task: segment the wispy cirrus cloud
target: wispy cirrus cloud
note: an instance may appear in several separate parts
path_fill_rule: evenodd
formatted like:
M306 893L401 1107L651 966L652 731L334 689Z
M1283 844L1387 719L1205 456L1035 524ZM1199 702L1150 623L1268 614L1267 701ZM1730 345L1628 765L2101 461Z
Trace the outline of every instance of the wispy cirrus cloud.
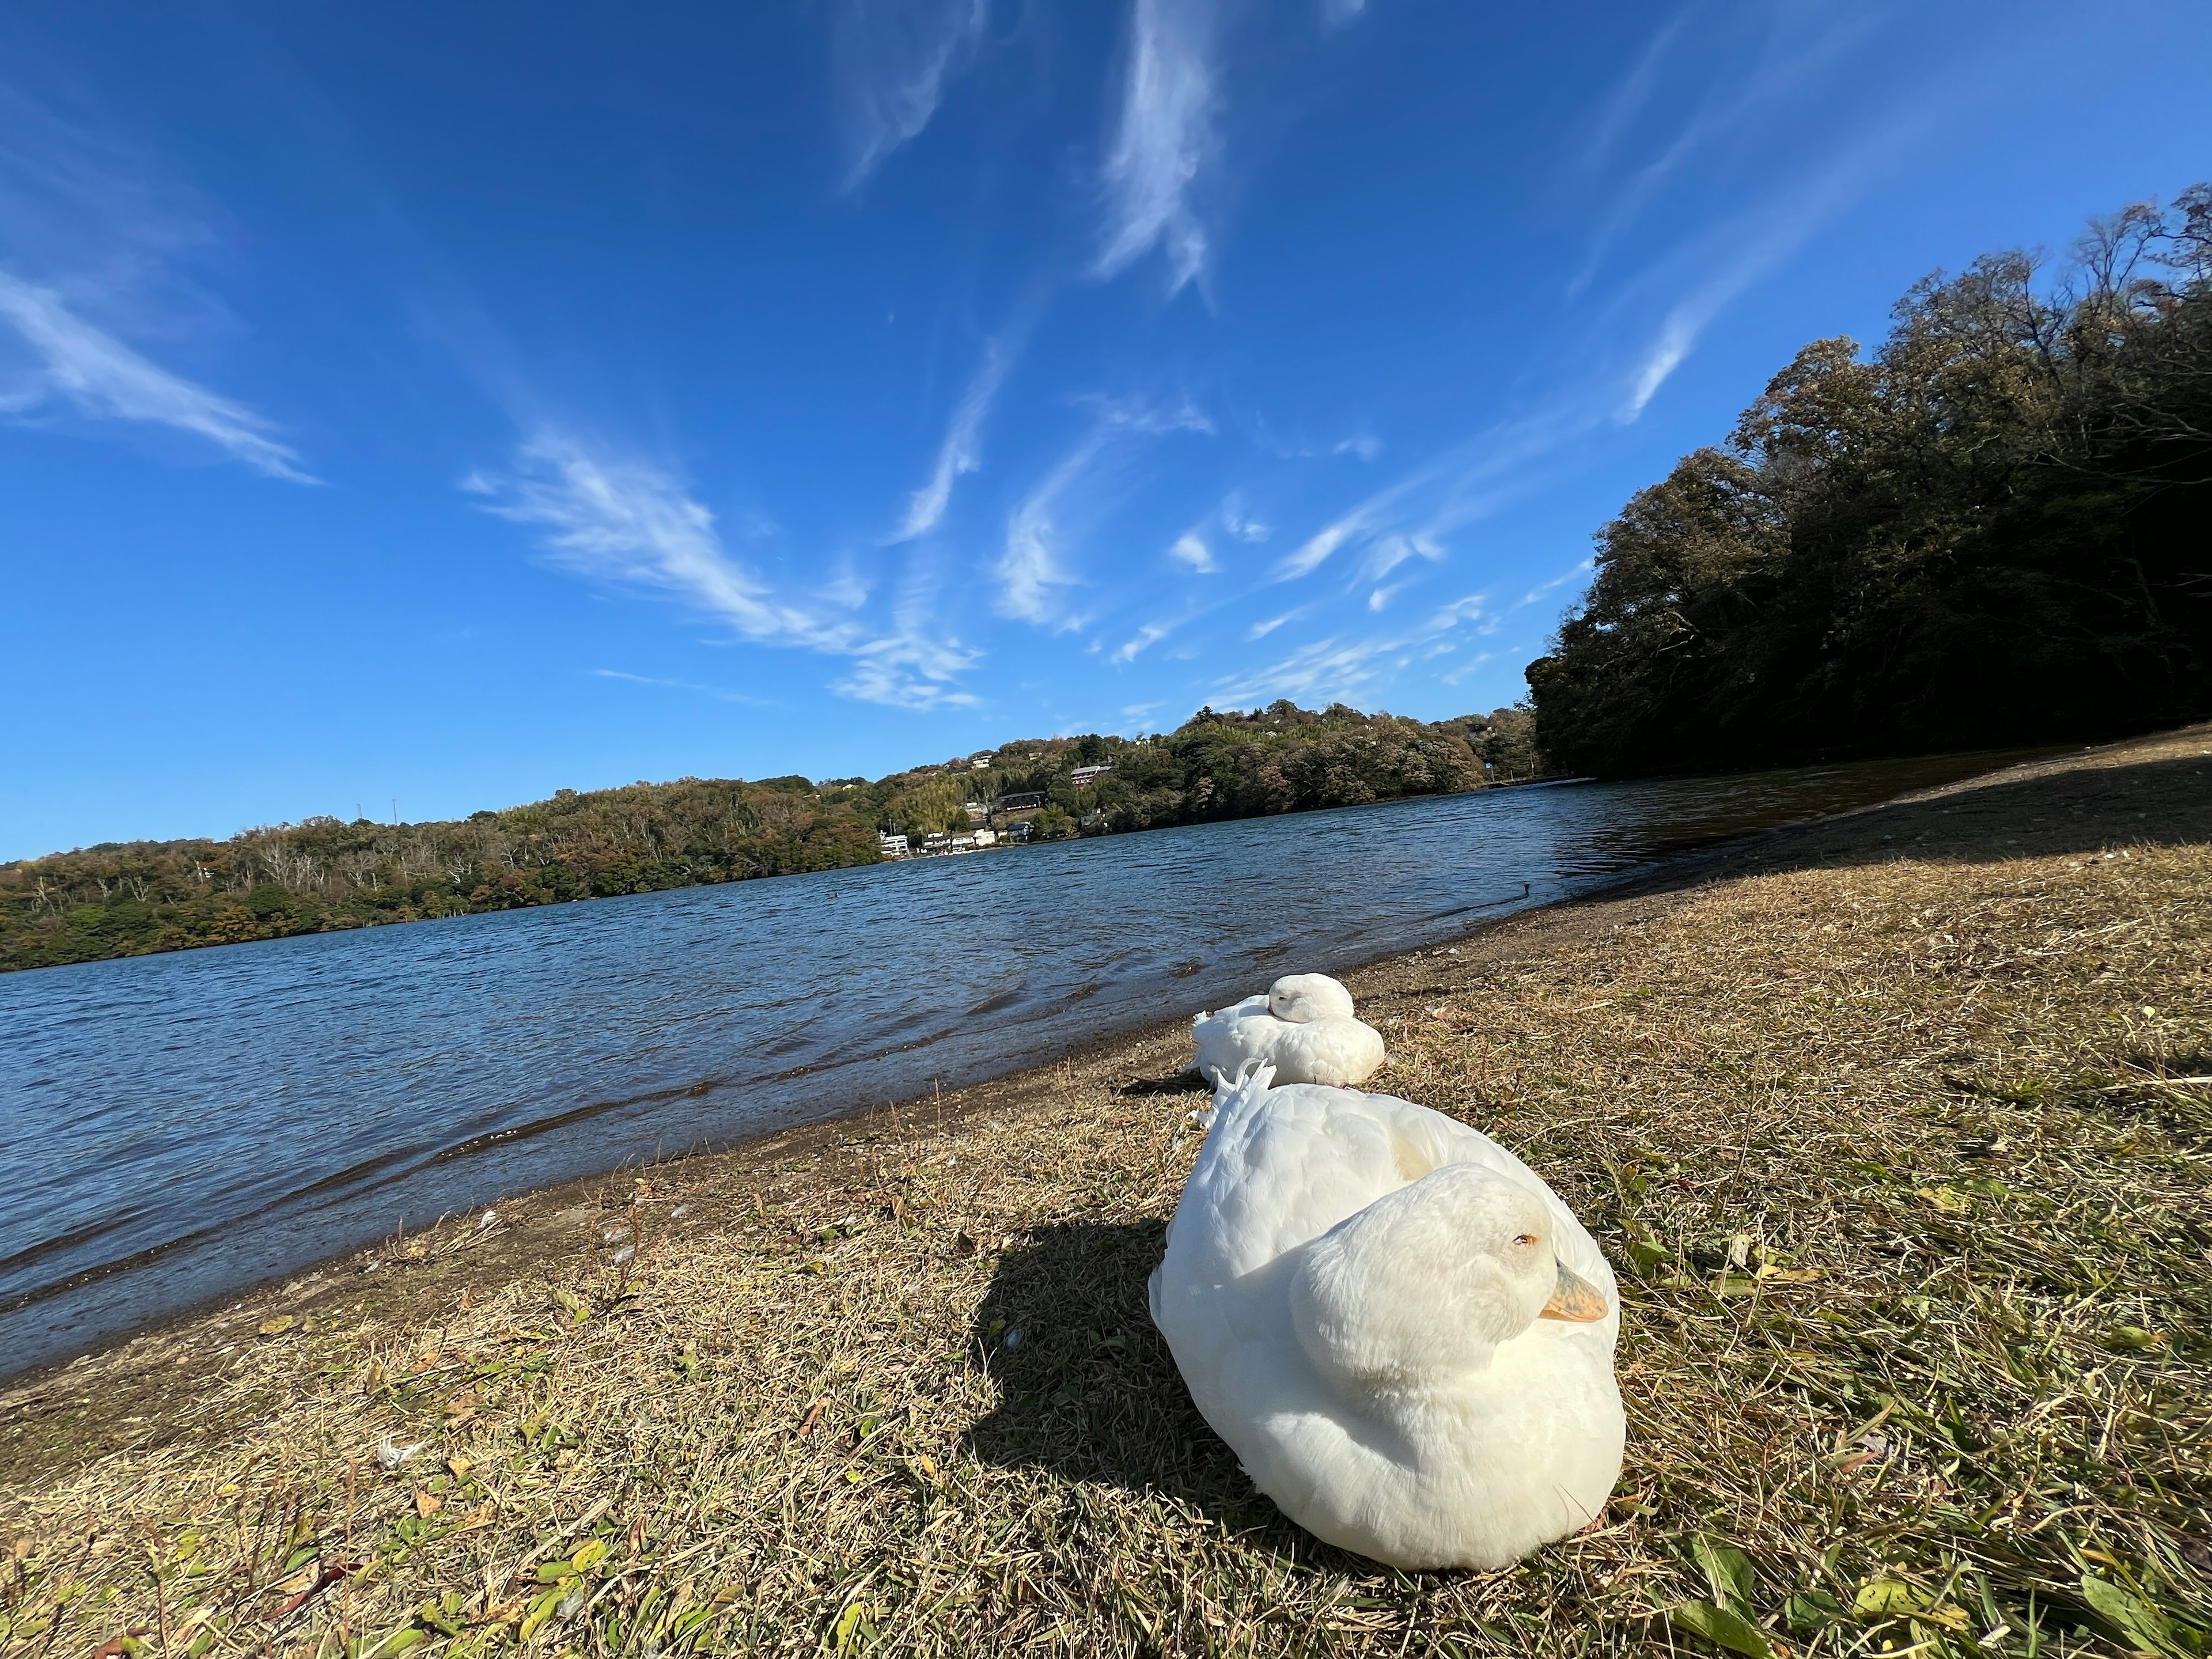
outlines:
M1345 639L1341 634L1300 646L1285 657L1213 684L1212 700L1236 708L1287 696L1304 703L1356 701L1378 689L1378 684L1425 657L1437 655L1437 646L1455 647L1454 635L1487 622L1483 594L1470 592L1406 628L1360 639Z
M272 422L254 409L164 367L127 340L220 337L236 325L220 303L192 285L184 274L194 254L220 242L221 216L190 190L166 180L155 158L131 146L126 124L105 109L83 108L72 117L0 83L0 227L8 249L8 268L0 270L0 414L65 410L84 419L145 423L190 434L267 476L304 483L314 482Z
M975 667L981 654L935 631L927 617L899 617L896 630L869 642L854 653L855 667L830 688L838 694L858 700L920 713L955 707L978 707L981 699L955 684L956 677Z
M21 414L57 399L92 418L146 422L168 427L206 440L264 475L301 483L318 482L302 469L297 453L274 437L274 424L251 408L161 368L123 342L77 315L58 293L0 271L0 322L10 326L36 361L27 374L11 386L0 381L0 410Z
M1212 423L1192 404L1158 405L1139 399L1118 399L1102 404L1085 434L1060 457L1009 517L1003 553L994 569L1000 586L998 606L1002 614L1041 625L1066 628L1081 624L1066 609L1066 592L1079 582L1066 560L1074 535L1069 522L1071 507L1079 518L1086 509L1080 486L1093 483L1121 461L1136 441L1174 432L1212 432Z
M1595 170L1607 159L1613 149L1648 105L1659 82L1662 63L1700 8L1694 0L1662 23L1629 70L1613 86L1603 101L1577 160L1584 171Z
M1391 520L1395 504L1435 476L1435 466L1424 467L1373 495L1314 534L1275 565L1273 578L1279 581L1294 580L1312 574L1347 544L1378 532Z
M977 654L933 628L910 597L895 608L891 629L872 629L850 614L834 614L780 595L762 575L730 555L711 514L663 467L586 441L572 433L545 428L521 444L505 473L473 473L461 483L491 514L539 530L545 550L559 564L592 579L667 592L715 617L747 641L848 657L856 665L831 689L864 700L923 710L975 701L952 682L977 661Z
M1668 264L1699 272L1698 280L1668 308L1656 334L1632 368L1614 418L1624 424L1634 422L1671 374L1686 360L1707 327L1758 281L1786 261L1866 187L1882 167L1923 129L1926 117L1916 112L1874 129L1812 179L1796 184L1752 213L1722 227L1680 251Z
M983 358L954 411L943 440L929 480L912 495L899 528L890 539L894 543L916 539L931 532L942 522L958 478L981 467L981 432L990 410L1026 337L1027 322L1020 321L986 343Z
M1826 15L1740 5L1729 9L1707 50L1727 57L1732 49L1748 50L1751 60L1738 71L1717 76L1688 116L1614 189L1599 215L1583 260L1567 285L1570 297L1587 289L1626 232L1658 199L1666 185L1701 149L1741 139L1762 119L1774 114L1869 31L1871 18L1866 12ZM1662 27L1607 101L1581 162L1587 170L1597 167L1641 115L1663 78L1663 60L1686 52L1682 36L1704 8L1692 4Z
M1116 664L1128 664L1151 646L1169 636L1179 624L1174 621L1157 621L1141 625L1134 635L1109 655L1109 660Z
M943 100L948 83L971 64L988 24L988 0L841 0L833 27L833 53L836 104L850 155L845 181L847 190L857 187L882 161L925 130Z
M1565 585L1577 580L1594 569L1595 558L1585 558L1561 574L1531 588L1510 609L1517 610L1536 603Z
M1438 645L1455 646L1453 636L1470 629L1481 629L1489 621L1485 594L1473 593L1442 606L1409 627L1357 640L1334 636L1301 646L1277 661L1219 681L1212 699L1231 706L1259 705L1280 696L1309 702L1353 702L1374 690L1381 682L1425 657L1437 654Z
M1194 530L1182 533L1169 548L1169 556L1186 565L1196 574L1207 574L1218 573L1220 568L1206 542Z
M854 627L776 600L763 579L728 556L710 510L692 498L672 476L649 461L615 456L568 433L548 428L537 433L517 449L512 470L502 475L472 474L461 483L493 514L542 530L545 546L560 563L588 576L676 593L720 618L747 639L842 651L858 641Z
M680 690L731 702L759 707L776 707L773 701L723 688L675 679L637 674L617 670L600 668L591 671L592 677L662 689Z
M1683 240L1614 295L1588 336L1594 344L1580 371L1528 413L1501 422L1435 455L1340 514L1276 562L1272 579L1282 583L1310 577L1346 551L1362 556L1354 577L1377 582L1412 556L1443 562L1449 534L1540 487L1560 467L1571 465L1577 442L1607 423L1632 424L1690 355L1706 330L1758 282L1784 264L1863 191L1924 129L1930 117L1917 106L1905 106L1875 121L1809 178L1793 179L1749 210Z
M1218 156L1217 70L1213 57L1219 21L1217 0L1133 0L1130 45L1118 125L1101 174L1109 208L1104 237L1093 271L1101 278L1114 276L1157 246L1164 249L1172 294L1201 274L1208 252L1207 233L1193 198L1202 173Z

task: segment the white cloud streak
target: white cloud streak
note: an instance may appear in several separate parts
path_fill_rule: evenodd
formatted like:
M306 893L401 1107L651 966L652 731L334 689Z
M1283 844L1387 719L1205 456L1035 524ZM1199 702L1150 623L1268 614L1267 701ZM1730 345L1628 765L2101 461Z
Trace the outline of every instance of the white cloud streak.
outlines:
M916 539L931 532L940 524L949 507L954 487L959 477L979 471L981 464L981 432L992 405L1019 350L1021 330L993 340L986 345L983 359L950 421L929 481L912 495L898 532L890 538L894 543Z
M759 707L776 706L773 701L721 688L684 681L637 674L600 667L591 671L592 677L662 689L675 690L712 697L720 701Z
M977 661L977 654L933 629L924 606L908 600L896 610L892 631L879 634L849 616L831 616L778 597L763 577L729 556L710 513L665 471L648 461L611 455L568 434L548 428L521 445L508 474L471 476L461 485L495 515L541 530L546 549L563 566L595 579L670 592L718 617L745 640L850 657L857 665L831 689L859 699L922 710L976 701L951 682Z
M1582 153L1581 164L1586 170L1600 167L1616 143L1648 104L1657 84L1661 62L1699 7L1693 3L1685 7L1660 27L1627 73L1608 95Z
M1846 14L1836 21L1816 14L1795 15L1766 8L1738 8L1736 17L1763 33L1753 63L1741 72L1720 76L1680 130L1627 177L1598 220L1585 259L1567 286L1571 297L1589 285L1621 235L1656 199L1666 183L1695 153L1710 143L1729 138L1780 106L1868 30L1868 15ZM1661 64L1699 8L1692 5L1665 24L1609 99L1583 159L1584 168L1595 167L1649 103L1659 80Z
M1210 700L1229 706L1262 705L1276 697L1287 696L1304 702L1355 701L1383 679L1433 652L1433 647L1486 618L1485 596L1477 592L1446 605L1408 629L1362 639L1333 637L1300 647L1274 663L1218 683Z
M1201 274L1208 252L1207 234L1191 198L1201 175L1218 155L1217 74L1212 58L1218 21L1214 0L1133 0L1131 45L1118 129L1102 173L1109 209L1105 237L1093 270L1101 279L1115 276L1157 246L1164 250L1172 294Z
M1375 581L1413 554L1440 562L1448 551L1443 538L1542 483L1538 464L1605 423L1632 424L1693 349L1705 331L1755 283L1784 263L1869 184L1892 155L1912 141L1927 122L1917 109L1874 131L1844 151L1820 173L1778 191L1763 207L1686 242L1628 289L1607 308L1607 318L1658 313L1638 349L1598 365L1527 416L1499 424L1438 455L1344 512L1278 562L1271 574L1278 583L1309 577L1346 549L1367 553L1357 574ZM1627 334L1627 325L1608 322L1608 327Z
M0 271L0 320L12 328L40 362L29 383L13 392L0 392L0 408L20 413L58 398L88 416L162 424L204 438L266 476L307 484L318 482L301 468L297 453L275 438L271 423L252 409L167 371L75 313L58 294Z
M572 435L548 429L537 434L518 450L514 471L501 479L473 475L462 487L484 498L486 509L509 520L540 528L555 558L582 574L675 592L721 618L747 639L843 650L854 642L848 625L824 623L802 609L777 603L763 580L728 556L708 509L690 497L673 478L647 461L614 459L590 448Z
M1172 633L1179 623L1175 622L1155 622L1141 625L1136 634L1109 654L1109 660L1117 664L1126 664L1133 660L1140 653Z
M1594 569L1594 558L1585 558L1566 572L1528 591L1511 609L1517 610L1535 603L1560 587L1578 579Z
M1000 586L999 608L1002 614L1041 625L1066 628L1080 624L1067 613L1063 592L1079 581L1063 558L1070 538L1064 526L1068 496L1095 470L1112 462L1133 439L1177 431L1211 432L1212 427L1199 411L1187 404L1164 410L1131 400L1105 404L1083 437L1066 452L1010 515L1004 551L995 569Z
M854 189L887 157L924 131L943 100L947 83L970 65L988 21L988 0L845 0L838 9L833 40L836 99L851 156L844 187Z
M1710 275L1673 305L1631 374L1626 395L1614 414L1624 425L1636 421L1660 388L1687 357L1707 327L1752 285L1796 253L1808 240L1861 191L1885 156L1905 143L1920 124L1917 120L1882 130L1846 152L1819 177L1787 192L1759 216L1727 226L1693 252L1692 262ZM1737 249L1733 258L1720 256L1718 248Z
M1169 550L1170 556L1185 564L1197 574L1216 574L1220 568L1205 541L1194 531L1180 536Z

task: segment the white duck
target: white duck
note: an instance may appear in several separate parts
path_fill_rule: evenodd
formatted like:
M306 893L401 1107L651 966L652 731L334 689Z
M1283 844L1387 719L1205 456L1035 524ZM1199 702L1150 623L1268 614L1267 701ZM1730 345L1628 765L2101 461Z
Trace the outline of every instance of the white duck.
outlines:
M1626 1422L1612 1365L1620 1320L1616 1280L1595 1243L1541 1179L1487 1137L1436 1112L1394 1097L1311 1085L1273 1088L1264 1068L1217 1091L1214 1121L1170 1227L1164 1258L1151 1279L1151 1310L1199 1408L1261 1490L1293 1520L1324 1540L1395 1566L1497 1569L1601 1516L1622 1462Z
M1383 1038L1375 1029L1355 1018L1352 996L1340 982L1325 975L1306 974L1279 977L1265 995L1255 995L1219 1012L1196 1015L1192 1024L1199 1072L1218 1087L1251 1064L1267 1064L1283 1082L1357 1086L1372 1075L1386 1059Z

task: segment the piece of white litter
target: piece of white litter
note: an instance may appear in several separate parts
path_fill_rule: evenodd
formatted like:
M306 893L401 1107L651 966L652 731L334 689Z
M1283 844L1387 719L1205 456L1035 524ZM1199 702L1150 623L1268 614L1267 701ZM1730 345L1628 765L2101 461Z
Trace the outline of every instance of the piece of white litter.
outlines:
M672 1208L669 1213L670 1219L681 1219L690 1212L689 1204L679 1204Z
M373 1273L378 1270L380 1266L380 1261L373 1258L361 1269L364 1273Z
M635 1254L635 1246L625 1245L616 1252L612 1258L612 1264L618 1267L625 1265L634 1259Z
M1447 950L1446 954L1450 955L1455 955L1461 954L1457 947L1452 947Z
M1019 1348L1025 1339L1025 1331L1022 1326L1017 1325L1006 1331L1004 1339L1004 1346L1009 1349Z
M495 1225L498 1218L495 1209L487 1209L479 1218L477 1225L479 1231Z
M629 1237L629 1230L624 1226L612 1226L605 1229L603 1234L603 1243L609 1244L613 1244Z
M404 1464L419 1450L425 1443L420 1442L404 1446L398 1445L387 1436L380 1443L376 1450L375 1456L380 1466L386 1469L394 1469Z

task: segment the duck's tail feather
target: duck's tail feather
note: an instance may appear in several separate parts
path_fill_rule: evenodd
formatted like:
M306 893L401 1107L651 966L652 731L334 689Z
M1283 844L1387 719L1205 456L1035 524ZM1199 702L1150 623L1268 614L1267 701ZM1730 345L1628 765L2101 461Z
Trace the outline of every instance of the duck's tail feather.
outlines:
M1203 1115L1201 1127L1209 1130L1224 1107L1255 1101L1265 1096L1271 1085L1275 1068L1271 1063L1258 1060L1245 1060L1232 1078L1225 1075L1219 1066L1206 1067L1206 1074L1213 1084L1214 1094L1209 1109Z

